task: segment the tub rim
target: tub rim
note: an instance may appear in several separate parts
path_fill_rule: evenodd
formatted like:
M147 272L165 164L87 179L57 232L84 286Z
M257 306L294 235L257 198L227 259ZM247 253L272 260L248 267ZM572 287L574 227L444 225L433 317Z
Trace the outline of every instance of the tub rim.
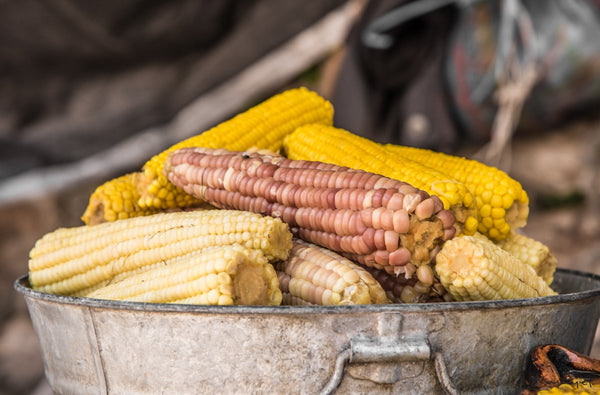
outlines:
M600 275L573 269L557 268L554 277L580 277L584 280L598 283L596 288L577 292L572 292L549 296L533 298L490 301L447 302L439 302L415 304L392 304L337 306L214 306L117 301L80 297L57 295L34 290L30 287L27 273L14 281L14 289L27 298L61 304L103 309L168 313L255 314L295 315L300 314L330 314L368 312L441 312L461 310L490 309L497 309L527 307L581 302L600 297Z

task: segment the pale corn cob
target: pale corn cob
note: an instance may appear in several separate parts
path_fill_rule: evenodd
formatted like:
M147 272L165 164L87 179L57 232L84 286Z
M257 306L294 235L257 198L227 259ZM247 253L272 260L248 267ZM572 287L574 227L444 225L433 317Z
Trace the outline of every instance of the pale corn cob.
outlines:
M473 194L477 203L478 231L494 240L501 240L509 236L510 232L526 225L529 209L529 198L519 182L512 178L506 173L494 167L486 165L477 161L419 148L387 144L385 147L387 151L397 156L415 161L434 168L454 179L465 184Z
M429 264L444 241L455 235L454 218L451 212L443 209L441 201L436 197L405 183L378 175L319 162L295 161L280 157L202 148L183 148L172 153L167 161L168 179L187 192L218 207L252 211L281 218L299 238L338 252L352 260L396 274L412 275L418 266Z
M286 259L291 247L291 234L287 226L281 220L248 212L221 210L203 210L186 212L164 213L104 223L98 225L59 229L42 237L30 252L29 269L29 280L34 289L49 293L81 295L96 289L122 273L134 273L151 265L212 246L239 244L247 248L260 249L270 260Z
M445 208L453 211L459 234L473 234L477 228L475 199L472 194L464 184L434 168L390 153L381 145L345 130L327 125L308 124L298 128L284 139L284 148L286 156L291 159L315 161L320 161L379 174L387 177L408 183L433 195L438 196Z
M555 295L556 294L545 282L542 278L535 273L534 269L494 244L491 240L472 236L461 236L446 242L436 257L435 270L442 284L454 299L462 301L526 298Z
M171 303L217 305L280 305L282 296L275 270L261 251L245 248L238 245L225 246L212 247L164 262L146 271L128 276L120 281L116 281L83 296L92 298L151 303Z
M284 304L344 305L359 304L381 304L390 302L381 286L365 269L349 260L327 249L296 239L287 260L274 263L279 280L280 287L283 293Z
M247 150L251 148L266 149L273 152L279 152L281 148L283 137L302 124L313 123L333 124L333 108L330 103L314 92L303 87L295 89L291 89L276 95L240 114L196 136L189 138L174 145L150 159L143 167L144 182L140 184L140 196L139 205L143 208L163 209L175 207L186 207L198 203L192 197L171 185L166 178L163 171L165 160L170 153L177 149L187 147L197 147L224 148L235 150Z
M554 254L550 251L549 247L538 241L524 235L513 232L505 239L497 242L497 245L533 268L539 276L543 278L546 283L550 285L552 283L555 270L557 266L557 260Z

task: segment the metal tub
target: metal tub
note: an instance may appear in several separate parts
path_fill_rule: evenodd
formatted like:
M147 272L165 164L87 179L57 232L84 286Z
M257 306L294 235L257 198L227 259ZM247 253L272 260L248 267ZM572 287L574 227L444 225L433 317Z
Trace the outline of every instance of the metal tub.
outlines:
M524 386L523 374L528 350L539 344L557 343L584 354L590 353L600 312L600 275L558 269L553 286L561 295L543 298L499 301L325 307L199 306L131 303L59 296L32 291L25 276L15 282L15 288L25 297L32 321L41 346L48 383L57 394L148 394L251 393L255 394L380 393L422 394L449 393L518 393Z

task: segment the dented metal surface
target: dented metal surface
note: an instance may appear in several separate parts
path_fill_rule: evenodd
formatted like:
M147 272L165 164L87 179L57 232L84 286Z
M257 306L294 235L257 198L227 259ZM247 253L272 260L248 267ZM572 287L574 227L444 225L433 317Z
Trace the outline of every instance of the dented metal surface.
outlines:
M600 276L559 269L553 286L562 294L543 298L485 302L438 303L415 305L324 306L280 307L164 305L106 301L50 295L30 290L25 276L15 283L15 288L25 297L33 324L40 342L48 381L56 393L96 394L209 393L403 393L516 393L523 385L523 372L528 351L535 345L556 343L583 353L589 353L600 314Z

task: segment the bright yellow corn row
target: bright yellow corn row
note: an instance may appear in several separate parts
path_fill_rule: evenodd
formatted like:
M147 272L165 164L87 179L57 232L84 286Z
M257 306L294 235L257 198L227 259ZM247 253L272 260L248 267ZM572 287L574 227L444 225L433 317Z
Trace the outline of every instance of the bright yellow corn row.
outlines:
M385 291L369 272L360 266L330 250L300 240L295 238L289 258L285 261L275 263L281 289L283 293L283 304L294 305L303 304L328 305L375 304L390 303Z
M539 276L543 278L546 283L550 285L552 283L555 270L557 266L557 260L554 254L550 251L549 247L538 241L524 235L513 232L505 239L497 242L496 244L533 268Z
M474 198L465 185L433 168L399 156L391 154L381 145L342 129L324 125L311 124L300 127L284 138L284 147L287 157L291 159L320 161L376 173L391 178L406 182L433 195L438 196L443 203L445 209L451 209L455 215L459 233L472 234L477 230L476 208Z
M455 300L464 301L526 298L555 295L556 294L546 283L542 278L535 273L534 269L502 249L488 239L472 236L461 236L446 242L436 257L436 264L435 269L441 283Z
M587 382L582 379L580 380L574 380L574 384L562 384L557 387L555 387L548 389L544 389L537 391L536 395L587 395L596 394L600 393L600 384L594 383L591 381Z
M174 303L216 305L281 305L282 296L276 272L261 251L249 249L236 245L213 247L162 262L158 265L146 271L126 277L120 281L115 281L86 295L92 298L153 303Z
M331 104L317 94L305 88L298 88L289 90L274 96L252 108L198 135L180 142L150 159L143 167L143 173L145 180L141 185L139 205L143 208L163 209L177 207L188 207L198 202L194 198L169 183L163 172L164 164L168 154L180 148L189 147L223 148L236 151L244 151L254 147L275 152L281 151L283 137L299 126L308 123L321 123L327 125L331 125L333 121L333 108Z
M466 185L475 197L477 205L478 223L478 231L494 240L501 240L507 238L510 232L525 225L529 211L529 198L520 183L501 170L484 164L477 161L424 149L389 144L384 146L389 152L401 157L412 160L437 169L441 172Z
M30 252L29 269L29 282L35 290L51 293L73 295L80 295L88 293L107 283L117 276L142 270L151 265L156 265L167 260L209 247L237 244L253 249L260 249L269 260L286 259L292 244L288 225L277 219L248 212L229 210L204 210L198 211L164 213L104 223L98 225L59 229L42 237Z

